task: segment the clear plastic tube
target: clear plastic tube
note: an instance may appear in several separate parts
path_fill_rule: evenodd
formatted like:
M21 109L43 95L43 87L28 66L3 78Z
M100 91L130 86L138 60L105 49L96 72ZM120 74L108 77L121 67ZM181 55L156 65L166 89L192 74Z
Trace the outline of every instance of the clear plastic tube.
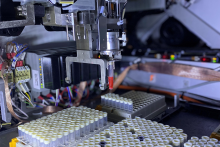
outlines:
M79 126L75 126L75 138L76 140L80 139L80 130Z
M23 133L22 129L23 125L19 125L21 126L18 126L18 131L19 137L23 137Z
M106 106L111 106L111 101L109 97L107 97L109 96L105 97L105 102Z
M106 105L105 95L102 95L101 98L101 105Z
M106 126L108 121L107 114L106 112L103 113L104 121L104 126Z
M99 126L101 129L104 125L104 119L102 114L100 112L99 117Z
M115 104L116 102L116 108L119 109L120 109L120 103L119 99L116 99Z
M80 136L83 137L85 136L85 125L82 121L80 127Z
M94 132L95 128L95 124L93 119L90 119L90 132Z
M69 143L69 132L70 131L66 130L65 129L63 138L64 142L64 145L68 145Z
M180 147L180 140L178 139L173 139L172 143L174 147Z
M95 126L95 130L98 130L99 128L99 118L97 117L95 117L95 122L94 120Z
M112 103L111 107L117 108L116 100L114 99L112 99Z
M86 121L85 125L86 123L85 129L85 133L86 135L89 134L90 130L90 125L89 121Z
M57 147L57 137L56 136L52 136L51 141L51 146L49 147Z
M128 111L129 111L129 105L127 101L125 100L124 104L125 102L125 110Z

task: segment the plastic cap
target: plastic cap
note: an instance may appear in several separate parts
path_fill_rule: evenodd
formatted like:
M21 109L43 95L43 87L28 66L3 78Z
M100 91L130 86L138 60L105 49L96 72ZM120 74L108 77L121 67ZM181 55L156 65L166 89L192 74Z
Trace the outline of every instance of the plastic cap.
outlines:
M98 121L99 118L97 117L95 117L95 121Z
M79 130L79 126L75 126L75 130Z
M67 131L68 130L64 131L64 135L66 136L70 133Z
M44 144L49 144L50 143L50 139L45 138L44 140Z

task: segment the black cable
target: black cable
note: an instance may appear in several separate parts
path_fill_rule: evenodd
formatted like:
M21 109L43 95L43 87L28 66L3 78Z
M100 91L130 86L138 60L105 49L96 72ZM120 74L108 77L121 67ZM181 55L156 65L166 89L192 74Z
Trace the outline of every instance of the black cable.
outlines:
M126 1L121 11L121 20L123 20L122 16L123 14L124 9L126 8L127 3Z
M49 1L52 5L57 7L64 8L71 6L73 4L71 4L64 6L60 5L62 6L52 3L52 1L50 0ZM76 1L78 0L74 0L74 4Z
M101 0L100 4L101 8L103 6L105 6L105 0ZM102 15L102 13L99 13L97 18L96 19L96 23L98 23L99 19Z
M122 16L123 14L124 9L126 8L127 3L126 1L121 11L121 20L123 20ZM124 27L123 24L121 25L122 33L124 31Z

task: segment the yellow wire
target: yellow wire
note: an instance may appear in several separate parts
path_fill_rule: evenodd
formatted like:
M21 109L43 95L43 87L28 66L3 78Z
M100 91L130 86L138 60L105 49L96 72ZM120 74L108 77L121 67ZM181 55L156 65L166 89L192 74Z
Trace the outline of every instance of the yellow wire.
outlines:
M29 93L25 93L28 97L31 102L31 99L29 95L27 94Z

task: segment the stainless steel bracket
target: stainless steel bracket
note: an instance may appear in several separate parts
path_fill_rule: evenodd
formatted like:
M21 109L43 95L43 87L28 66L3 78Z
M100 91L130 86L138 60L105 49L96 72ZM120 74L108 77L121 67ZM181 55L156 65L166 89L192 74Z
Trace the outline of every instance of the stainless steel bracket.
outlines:
M19 27L30 25L35 25L35 18L34 5L30 4L22 6L26 8L26 19L24 20L20 20L6 21L0 22L0 29L10 28Z
M74 62L83 63L91 64L95 64L100 65L101 72L101 76L100 85L99 85L101 90L105 90L107 87L107 82L106 77L107 77L106 73L107 65L107 60L103 59L98 59L92 58L92 51L81 50L77 50L77 57L66 57L66 71L67 75L66 79L65 79L67 83L71 83L72 82L71 71L70 65Z

